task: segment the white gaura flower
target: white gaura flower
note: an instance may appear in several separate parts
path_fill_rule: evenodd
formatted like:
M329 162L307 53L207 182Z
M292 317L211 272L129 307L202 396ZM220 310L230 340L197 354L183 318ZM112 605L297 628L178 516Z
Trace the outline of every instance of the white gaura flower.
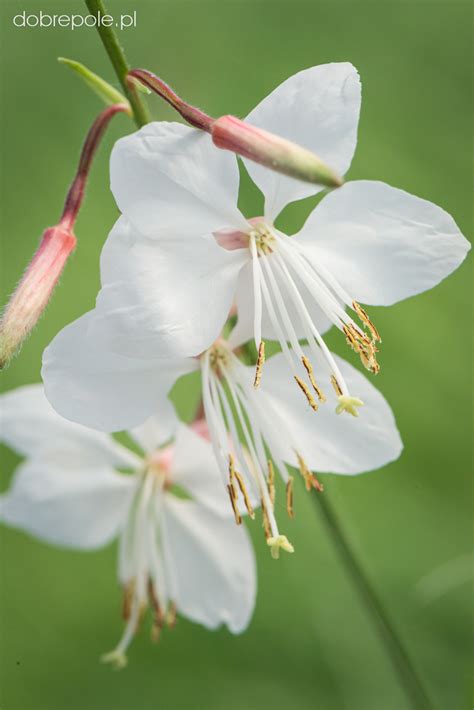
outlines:
M117 142L111 157L111 187L123 216L112 231L102 254L102 289L97 302L96 334L116 353L146 359L200 354L217 339L236 293L239 319L233 338L234 346L253 337L263 363L264 339L278 340L291 372L313 408L322 393L312 382L321 375L312 369L322 353L322 370L329 373L338 396L338 410L356 414L362 401L360 392L352 392L321 337L332 324L336 326L367 368L376 374L380 335L361 304L388 305L433 287L460 265L470 247L453 220L442 208L380 182L364 180L351 182L325 196L297 235L287 236L275 227L275 218L288 203L317 193L322 188L276 173L250 161L244 161L249 174L265 196L264 216L246 219L237 207L239 176L237 161L230 152L217 150L206 133L175 123L154 123ZM360 78L351 63L321 65L300 72L280 85L247 116L248 123L272 132L312 150L341 175L349 168L356 144L360 102ZM305 359L298 341L302 338L310 344Z
M98 548L119 537L119 578L124 591L123 609L125 628L117 647L102 658L119 666L126 664L126 651L148 605L152 614L152 638L157 639L163 627L175 624L176 612L213 630L224 622L233 633L240 633L248 624L255 603L256 579L253 552L245 527L237 528L231 516L210 445L196 430L178 423L170 403L165 400L159 413L128 433L144 453L138 456L110 436L67 421L57 415L45 399L42 386L32 385L7 393L0 398L2 419L1 440L27 458L15 474L9 491L0 497L0 520L55 545L83 549Z
M293 488L292 467L299 469L308 489L321 487L313 471L353 475L380 467L400 456L402 445L391 410L383 397L360 372L335 355L331 355L346 384L360 393L367 405L357 420L339 418L331 404L321 407L316 425L311 410L285 375L286 361L282 353L269 358L260 390L256 392L253 385L255 368L244 366L227 341L220 339L198 357L172 361L175 373L201 371L201 394L215 457L238 524L245 509L253 518L255 505L261 503L265 536L273 554L277 558L280 548L292 552L291 544L279 530L275 516L275 473L279 474L286 487L286 505L289 516L293 516ZM168 366L169 360L126 357L110 353L95 335L97 313L93 311L74 322L59 333L44 353L42 372L47 396L54 408L69 419L87 424L101 422L102 428L111 430L127 428L146 418L154 408L154 398L163 398L171 386L160 377L160 372ZM330 376L322 377L321 386L328 387L328 397L336 405L338 395L329 388ZM323 355L319 350L313 354L315 367L323 369ZM310 348L306 346L301 349L304 357L310 357ZM131 386L129 372L138 386Z

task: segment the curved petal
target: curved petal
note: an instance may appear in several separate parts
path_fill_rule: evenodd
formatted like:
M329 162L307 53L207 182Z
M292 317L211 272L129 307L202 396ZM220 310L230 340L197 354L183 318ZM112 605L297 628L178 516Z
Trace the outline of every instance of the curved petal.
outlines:
M160 403L160 408L158 412L147 419L140 425L130 430L130 434L143 450L147 454L152 453L171 439L174 435L178 426L179 421L174 406L169 399L165 398Z
M327 195L312 213L297 238L307 247L312 259L326 267L355 300L374 305L388 305L433 287L458 267L470 248L469 242L463 237L452 217L438 206L381 182L369 181L354 181Z
M10 490L0 497L0 519L3 523L23 530L47 542L61 546L90 549L104 545L114 538L125 519L135 485L134 476L119 475L109 468L102 467L95 470L93 476L73 467L65 469L61 461L56 460L54 452L48 452L21 465L15 475Z
M25 385L0 396L0 440L19 453L25 456L32 456L46 449L60 446L63 452L70 457L74 452L74 461L79 455L81 465L98 466L108 464L124 467L137 464L137 459L134 454L116 442L109 436L64 419L55 412L46 398L42 384Z
M238 320L229 337L229 343L234 348L254 338L254 290L252 272L252 264L248 264L241 270L238 281L235 300L237 308ZM305 300L307 309L315 326L321 334L325 333L333 324L318 306L314 299L306 298ZM285 303L289 316L298 338L305 339L305 331L301 323L300 317L292 301L286 297ZM262 308L262 338L272 340L279 340L269 319L268 312L263 301ZM305 286L298 277L293 275L295 283L304 299L307 292ZM285 286L282 282L280 275L276 272L275 279L284 298L286 291ZM260 258L272 260L272 255ZM274 303L276 313L278 308Z
M212 232L224 226L239 226L245 221L237 207L239 180L238 166L234 155L218 150L212 143L210 136L205 133L178 123L157 122L148 124L138 131L117 141L112 152L110 166L111 188L120 211L147 237L155 239L188 239Z
M262 405L266 412L272 412L271 424L274 432L273 440L281 444L280 457L292 465L297 465L294 449L301 454L310 468L317 471L347 474L354 474L378 468L398 458L402 449L402 442L390 407L380 392L371 384L367 378L342 359L334 355L336 361L352 395L359 397L364 403L357 418L344 414L336 415L337 398L332 388L322 355L317 359L309 347L304 347L303 351L313 365L316 379L328 400L321 405L316 413L311 410L295 382L289 376L286 362L281 354L272 357L265 363L261 386Z
M42 374L47 398L55 409L66 418L103 431L118 431L138 425L154 412L160 410L160 403L165 400L168 392L177 378L194 367L194 361L178 360L141 360L128 358L113 354L100 347L95 338L89 335L89 328L95 313L91 311L64 328L44 351Z
M301 145L315 153L341 176L348 170L356 147L361 95L359 76L355 68L349 63L332 63L317 66L304 70L287 79L268 96L247 116L246 121L255 126L269 131ZM272 221L288 203L317 193L324 188L278 174L251 161L244 160L248 172L265 196L265 216Z
M238 274L248 255L247 250L227 251L218 245L213 236L197 236L185 243L181 240L164 237L158 241L147 238L135 231L123 217L113 229L105 246L101 262L102 266L103 286L97 300L95 321L91 326L91 334L108 349L122 355L146 359L200 355L218 337L230 310Z
M227 494L210 443L187 426L181 424L178 428L175 443L172 473L172 480L189 492L196 501L210 509L216 514L234 519Z
M167 576L171 581L171 595L177 605L178 612L212 630L224 622L233 633L239 633L247 627L254 608L256 592L256 575L254 555L248 534L244 526L236 526L234 522L215 515L199 504L167 496L163 526L165 561Z

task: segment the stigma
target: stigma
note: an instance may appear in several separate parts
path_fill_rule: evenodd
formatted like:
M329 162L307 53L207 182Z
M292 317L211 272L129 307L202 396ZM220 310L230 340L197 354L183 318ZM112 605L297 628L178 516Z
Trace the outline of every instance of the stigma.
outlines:
M315 306L343 333L346 342L359 356L365 368L375 374L381 369L377 361L378 345L381 341L380 334L362 306L349 296L338 282L337 276L329 272L324 266L309 259L304 248L293 238L286 236L260 218L249 220L248 247L251 256L254 303L254 339L258 352L254 384L257 389L264 376L264 361L265 343L262 338L262 317L264 309L275 336L280 345L296 384L312 410L316 412L327 397L318 384L318 376L310 359L304 355L299 340L303 336L315 356L321 354L332 382L336 384L339 398L337 411L357 416L357 408L363 404L359 398L351 394L334 358L325 343L310 313L310 309ZM346 308L352 312L354 318L347 312Z

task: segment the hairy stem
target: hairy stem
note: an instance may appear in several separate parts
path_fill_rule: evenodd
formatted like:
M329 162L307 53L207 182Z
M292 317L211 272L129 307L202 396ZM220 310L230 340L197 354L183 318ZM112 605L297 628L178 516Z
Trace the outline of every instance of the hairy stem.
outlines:
M130 67L127 61L123 50L119 43L116 33L112 27L105 27L97 22L97 28L105 49L132 108L134 120L139 128L150 121L150 117L147 108L133 87L128 83L126 78ZM99 11L102 16L107 13L102 0L84 0L91 14L98 17Z
M400 637L389 616L355 554L346 536L341 527L336 514L326 494L312 496L318 509L321 514L335 546L350 578L361 599L391 661L413 710L435 710L428 696Z

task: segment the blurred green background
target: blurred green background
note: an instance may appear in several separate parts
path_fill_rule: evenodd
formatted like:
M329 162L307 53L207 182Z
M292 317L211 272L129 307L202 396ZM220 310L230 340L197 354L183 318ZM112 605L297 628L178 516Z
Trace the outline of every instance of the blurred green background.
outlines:
M1 530L1 710L105 710L152 709L255 710L259 708L314 710L404 710L410 707L374 630L307 495L297 488L297 516L288 531L298 553L274 562L264 547L259 529L252 529L259 559L258 607L248 632L237 638L224 631L212 633L183 620L154 647L144 631L131 647L129 668L117 674L97 661L100 653L111 648L120 634L120 592L115 578L116 549L81 554L49 547L12 530ZM242 116L283 79L305 66L349 59L361 72L363 99L358 148L349 177L380 179L437 203L452 214L466 236L472 234L472 5L459 2L357 2L153 1L108 2L111 13L137 11L138 27L120 33L131 63L156 71L185 97L214 115L233 113ZM389 610L438 709L451 710L472 708L469 688L471 539L471 297L469 267L465 265L436 289L391 308L370 310L383 336L382 371L376 382L393 406L405 444L402 460L380 471L351 479L325 477L326 490L356 551ZM87 14L82 1L2 2L2 303L8 298L46 226L56 223L86 129L100 108L98 100L55 59L60 55L77 59L114 82L114 76L94 29L15 29L11 18L20 11ZM98 284L98 259L102 243L117 214L108 186L108 155L115 139L132 129L129 120L116 117L95 164L86 202L77 225L78 246L44 319L1 380L5 390L38 380L42 350L61 327L93 306ZM288 209L281 223L295 231L313 204L311 200ZM6 488L18 458L2 448L2 488ZM246 187L242 202L249 215L258 211L258 198ZM148 102L156 118L175 118L153 96ZM341 338L328 337L333 349L349 356ZM182 405L187 391L179 390Z

